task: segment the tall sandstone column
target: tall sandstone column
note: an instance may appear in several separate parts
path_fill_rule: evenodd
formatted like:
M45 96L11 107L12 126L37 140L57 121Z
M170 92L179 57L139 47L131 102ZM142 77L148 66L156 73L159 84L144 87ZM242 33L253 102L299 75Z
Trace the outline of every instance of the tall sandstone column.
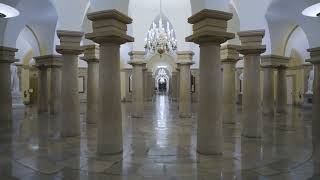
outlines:
M61 109L61 116L62 120L61 125L61 137L74 137L80 135L80 105L78 85L78 55L82 53L84 49L80 46L80 42L83 36L83 32L67 31L57 31L57 34L60 39L60 45L56 46L56 51L61 54L63 59L62 74L62 89L61 96L62 100Z
M98 92L99 88L99 46L98 46L94 44L92 45L88 45L84 47L84 55L81 59L87 62L88 66L88 75L87 80L88 78L87 85L87 111L86 122L89 124L95 124L97 123L98 115L98 104L99 96Z
M0 122L3 122L10 121L12 117L12 105L11 84L11 76L10 67L11 63L13 63L17 61L15 58L15 53L19 50L12 48L0 46L0 82L1 86L0 91Z
M276 106L276 112L279 113L286 113L287 99L287 86L286 73L286 69L287 69L286 65L279 65L281 66L277 66L277 70L278 74L277 79L277 83Z
M308 49L308 52L310 52L311 60L306 60L314 65L314 71L313 92L313 98L312 117L312 123L313 149L314 169L314 174L320 175L320 130L319 132L320 126L320 47L316 48Z
M260 138L262 135L262 130L261 107L261 100L260 77L260 56L266 49L266 45L261 45L265 32L264 30L259 30L255 31L249 31L237 32L241 42L241 46L239 52L244 55L244 64L243 103L243 108L242 135L246 137L256 138Z
M237 50L238 46L229 44L224 46L221 49L221 60L223 68L223 110L222 108L223 114L223 123L232 124L236 123L235 116L236 118L236 89L235 84L236 84L235 80L236 76L235 74L236 68L236 64L239 59L239 54Z
M131 59L132 60L128 63L133 66L133 70L132 68L133 74L132 78L133 84L132 82L133 88L133 99L132 103L133 107L132 117L138 118L142 118L144 113L144 101L145 89L146 82L144 82L146 76L146 72L145 68L146 64L144 60L145 53L141 51L133 51L129 53Z
M177 57L178 61L177 63L179 67L180 71L180 76L179 91L180 89L179 98L179 116L183 118L190 118L191 116L191 73L190 66L195 63L192 60L194 53L190 51L179 51L181 52L177 52Z
M212 10L204 9L194 15L188 19L188 23L193 24L193 35L186 38L186 42L193 42L200 45L200 92L198 112L197 139L197 151L202 154L213 155L218 154L222 154L223 148L222 119L221 120L222 111L221 107L222 99L222 76L220 54L220 45L230 39L234 38L234 34L226 32L227 30L227 21L232 19L232 14L224 12Z
M50 112L51 115L57 115L60 110L61 102L61 77L62 57L59 55L46 55L44 56L34 57L36 61L36 63L40 71L39 78L39 95L38 99L39 103L38 106L39 112ZM49 68L51 71L51 77L49 82L48 83ZM48 94L49 90L50 87L50 94Z
M101 11L88 14L88 19L92 21L93 25L93 33L86 34L86 38L92 40L100 45L99 83L99 106L98 133L97 152L100 154L114 154L123 152L122 133L122 122L121 103L120 80L120 45L129 42L133 42L134 38L126 34L127 28L127 24L132 24L132 19L129 17L116 10L108 10L104 11Z

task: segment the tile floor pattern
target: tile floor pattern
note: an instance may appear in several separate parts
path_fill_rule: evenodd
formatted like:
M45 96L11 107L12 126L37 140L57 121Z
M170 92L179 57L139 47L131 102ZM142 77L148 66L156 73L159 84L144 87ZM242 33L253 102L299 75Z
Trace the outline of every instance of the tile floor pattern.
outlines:
M294 108L289 109L289 113L285 115L263 118L263 139L252 139L241 137L240 132L240 110L237 115L238 123L234 125L224 125L224 151L223 156L204 156L196 153L196 118L180 119L178 115L177 104L169 101L167 96L157 96L154 103L147 103L145 110L145 117L141 119L130 118L129 108L131 104L123 104L124 155L104 156L96 155L96 125L86 125L85 120L85 104L81 105L81 137L60 139L58 131L59 124L59 117L54 118L47 115L37 115L35 108L20 108L14 110L14 119L11 127L4 124L0 126L0 179L43 180L139 180L143 179L150 180L211 180L220 179L229 180L233 179L246 180L289 180L320 179L318 175L314 172L312 154L311 111Z

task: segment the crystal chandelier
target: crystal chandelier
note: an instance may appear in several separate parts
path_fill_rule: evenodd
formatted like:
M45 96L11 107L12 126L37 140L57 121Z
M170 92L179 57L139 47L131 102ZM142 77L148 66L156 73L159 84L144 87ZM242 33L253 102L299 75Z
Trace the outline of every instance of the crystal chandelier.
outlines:
M166 22L166 29L163 24L162 13L162 4L161 0L160 1L160 18L158 22L159 23L154 22L153 21L152 26L148 31L147 37L145 40L145 46L146 52L151 54L158 53L161 55L166 52L167 53L172 54L176 51L177 47L177 40L176 40L173 28L170 25L169 21Z

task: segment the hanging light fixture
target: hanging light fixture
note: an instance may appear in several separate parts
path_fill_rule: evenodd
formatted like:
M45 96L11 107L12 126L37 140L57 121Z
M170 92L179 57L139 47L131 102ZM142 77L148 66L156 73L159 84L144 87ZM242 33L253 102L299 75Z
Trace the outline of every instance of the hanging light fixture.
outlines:
M151 27L148 31L147 37L145 40L145 48L147 53L152 54L158 53L160 56L165 53L173 54L176 51L177 47L177 42L173 28L170 25L169 21L166 21L166 29L163 24L162 4L162 0L160 0L160 18L158 22L155 22L156 20L153 22Z
M8 5L1 3L0 4L0 18L9 18L14 17L19 15L19 11L16 9Z
M309 7L308 7L302 11L302 14L306 16L313 17L320 17L320 3L318 3L313 5Z

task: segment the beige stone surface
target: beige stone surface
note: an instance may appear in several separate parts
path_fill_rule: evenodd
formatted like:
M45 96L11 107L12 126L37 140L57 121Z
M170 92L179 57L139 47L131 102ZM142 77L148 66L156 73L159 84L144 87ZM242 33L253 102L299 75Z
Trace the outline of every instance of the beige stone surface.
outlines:
M15 53L19 50L12 48L0 46L0 82L1 86L0 91L0 110L1 108L0 115L0 121L10 121L12 116L12 105L11 84L11 79L10 64L15 62Z
M261 45L262 39L264 36L264 30L257 30L251 31L238 32L238 35L241 41L241 47L239 48L239 52L244 55L244 69L243 96L242 100L243 104L242 135L247 137L256 138L261 138L262 133L261 104L260 74L260 54L264 52L267 48L263 45Z
M232 18L232 14L224 12L206 9L195 14L187 20L189 23L193 24L193 29L194 31L192 35L186 38L186 42L193 42L200 45L200 82L197 129L197 152L208 155L217 155L222 154L223 143L222 126L222 111L221 107L222 101L222 76L220 54L220 44L230 39L234 38L234 34L226 32L226 22ZM218 23L209 23L212 21L220 22ZM211 140L207 140L209 136Z
M99 92L98 94L99 86L99 46L94 44L93 45L89 45L85 46L84 55L81 59L87 62L88 66L87 81L87 123L90 124L96 124L98 119L98 110Z
M62 100L61 109L62 110L61 134L62 137L72 137L80 135L80 112L79 108L80 104L79 96L78 81L78 55L82 53L84 49L80 46L80 42L83 36L83 32L65 31L57 31L57 34L60 39L60 45L57 46L56 49L58 53L62 54L63 63L62 68L62 87L61 85L62 91L61 96Z
M129 17L116 10L107 10L105 11L101 11L88 14L88 19L92 21L93 31L94 32L86 34L86 38L92 40L100 45L99 81L99 111L98 127L97 150L98 154L114 154L123 152L122 127L122 121L121 116L122 112L121 107L120 74L120 45L124 43L134 41L133 37L127 35L125 26L132 23L132 19Z

